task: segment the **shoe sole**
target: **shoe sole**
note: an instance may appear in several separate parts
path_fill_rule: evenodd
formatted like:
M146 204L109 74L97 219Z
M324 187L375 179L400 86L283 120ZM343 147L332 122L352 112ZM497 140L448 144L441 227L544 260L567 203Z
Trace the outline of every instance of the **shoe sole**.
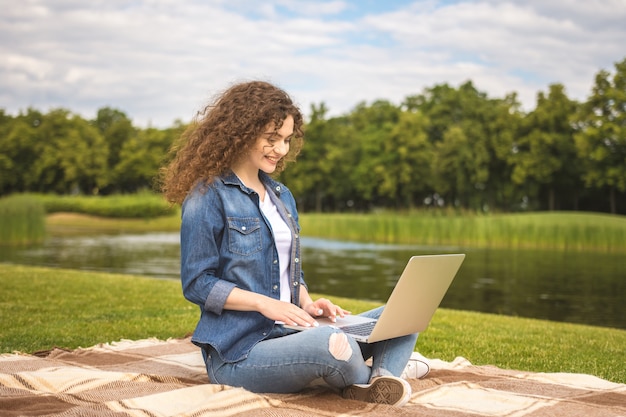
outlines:
M373 403L395 405L400 406L406 404L410 397L410 386L407 382L400 379L381 377L374 380L371 384L365 385L353 385L345 389L343 393L344 398Z

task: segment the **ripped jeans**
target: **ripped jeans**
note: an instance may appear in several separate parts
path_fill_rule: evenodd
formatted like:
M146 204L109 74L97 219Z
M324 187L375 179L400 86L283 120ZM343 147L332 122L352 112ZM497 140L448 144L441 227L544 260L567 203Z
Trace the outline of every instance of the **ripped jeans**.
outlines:
M357 342L339 330L331 327L322 327L300 332L288 330L281 326L276 326L269 338L257 344L250 352L246 359L233 363L224 363L212 349L203 350L208 376L212 383L241 387L253 392L291 393L300 391L314 381L321 378L331 387L341 389L353 384L366 384L373 377L384 375L400 376L404 369L414 349L418 334L410 335L369 344ZM382 312L383 306L360 315L377 319ZM365 361L372 358L371 368Z

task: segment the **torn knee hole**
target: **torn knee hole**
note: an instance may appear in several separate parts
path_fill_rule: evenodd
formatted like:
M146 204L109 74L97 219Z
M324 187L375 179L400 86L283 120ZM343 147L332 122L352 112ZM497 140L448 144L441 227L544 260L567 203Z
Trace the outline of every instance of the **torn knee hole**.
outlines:
M334 358L338 360L347 361L349 360L352 354L352 348L348 340L346 335L343 333L333 333L329 339L329 351Z

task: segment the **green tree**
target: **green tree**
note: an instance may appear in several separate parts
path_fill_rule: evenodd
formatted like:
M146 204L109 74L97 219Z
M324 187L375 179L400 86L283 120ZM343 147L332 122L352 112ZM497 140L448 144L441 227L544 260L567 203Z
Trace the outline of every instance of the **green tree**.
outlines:
M485 204L490 208L499 208L504 210L519 209L524 197L522 190L511 181L512 171L511 155L513 154L513 145L519 131L519 127L523 117L516 93L510 93L503 99L490 100L492 115L486 123L487 138L488 166L489 176L484 186Z
M0 130L0 194L29 191L36 180L33 176L33 168L38 157L35 148L37 144L36 130L44 117L41 113L29 107L25 114L20 113L15 119L5 115L2 119L2 126Z
M15 161L16 155L20 153L16 148L20 143L10 136L18 123L9 115L5 113L4 109L0 109L0 196L16 191L16 186L19 176L16 171L18 167Z
M324 102L318 105L312 104L310 121L304 126L305 134L305 140L295 165L288 165L287 169L281 174L280 179L285 182L299 201L302 210L312 206L318 212L323 210L323 201L326 196L332 162L328 159L327 150L327 142L333 139L328 130L328 124L325 119L328 110Z
M421 94L406 97L403 102L402 107L409 111L419 111L426 115L430 121L429 126L427 131L429 139L432 143L441 142L446 131L450 126L458 123L465 118L459 96L459 91L447 84L440 84L430 88L426 88Z
M136 133L136 129L133 126L131 121L123 111L109 107L105 107L98 110L96 118L92 123L100 132L106 141L109 150L108 154L107 163L110 172L119 171L116 167L119 164L122 157L121 153L125 143L129 141ZM107 179L108 186L103 190L104 194L120 190L117 188L118 183L116 178L111 177Z
M483 142L472 143L461 126L449 127L444 134L443 139L435 144L435 151L432 163L433 180L436 192L456 206L480 208L480 199L476 199L477 189L480 185L485 183L488 177L487 164L488 155Z
M135 192L142 189L152 189L160 167L163 163L166 157L173 140L171 132L154 128L139 129L136 134L124 143L119 153L119 162L114 168L112 177L115 184L114 188L123 192Z
M357 192L366 200L370 201L376 206L386 206L392 204L397 204L397 197L394 174L389 164L395 156L387 154L392 146L389 143L391 135L400 120L401 109L385 100L377 100L370 107L364 103L360 103L351 114L350 121L354 129L355 138L359 143L357 158L358 164L352 171L350 177L354 184ZM390 151L395 153L395 149Z
M433 154L432 145L429 141L426 132L428 125L428 119L422 113L405 111L400 113L399 120L390 132L387 138L383 143L383 152L381 160L385 167L385 174L379 188L380 194L387 197L396 202L396 208L410 208L420 204L428 193L432 186L430 173Z
M343 116L333 118L329 120L329 131L332 132L332 140L328 143L327 150L327 156L331 170L330 170L328 191L331 203L330 206L333 210L360 210L367 206L368 204L358 191L357 186L353 178L353 172L360 162L358 158L361 146L360 142L353 126L350 122L350 116Z
M304 144L296 164L291 165L281 174L280 179L288 185L297 199L301 210L313 210L318 212L343 210L353 205L354 191L354 185L349 179L350 172L355 166L353 159L356 147L353 130L345 116L327 119L328 108L323 102L318 105L312 105L310 120L305 126L305 139Z
M572 118L577 110L577 103L567 97L564 86L560 84L552 84L549 88L549 92L547 96L542 92L538 92L535 110L529 113L523 120L521 136L516 140L516 151L512 158L514 165L512 176L513 181L517 184L533 183L546 189L548 201L546 205L549 210L556 210L559 197L574 195L579 187L579 180L580 174L574 139L574 127L572 123Z
M583 178L587 186L608 191L611 214L617 212L616 193L626 193L626 59L615 64L615 72L612 77L608 71L602 70L596 75L591 95L582 107L578 121L579 132L575 136L576 146L584 168Z
M496 188L502 185L501 180L508 167L507 159L511 146L510 141L512 137L510 125L514 117L515 101L513 95L505 100L490 100L485 93L478 91L469 80L456 89L445 84L426 89L421 95L407 97L402 106L409 111L419 111L428 117L429 124L427 129L429 141L434 145L435 156L432 162L440 165L433 167L433 192L444 197L445 201L464 207L479 209L487 208L492 204L498 203Z
M37 142L34 147L37 158L32 168L33 178L33 183L29 184L29 190L41 192L54 192L63 194L81 192L92 193L98 191L98 187L105 183L106 164L108 149L100 133L87 122L79 116L71 114L67 109L53 109L43 117L40 125L36 127L36 136Z

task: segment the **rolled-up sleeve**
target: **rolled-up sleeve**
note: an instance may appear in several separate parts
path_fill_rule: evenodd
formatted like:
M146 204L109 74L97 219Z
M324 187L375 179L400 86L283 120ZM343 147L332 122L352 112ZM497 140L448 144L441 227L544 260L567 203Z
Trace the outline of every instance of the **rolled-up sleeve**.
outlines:
M223 232L223 215L220 211L219 201L209 187L206 194L195 192L189 195L182 208L181 234L181 280L183 293L186 299L215 314L221 314L228 295L236 285L234 283L222 280L218 276L220 255L219 250L219 245Z
M213 313L219 315L222 313L226 300L231 292L236 286L235 284L230 282L224 281L217 281L213 286L205 302L204 306L205 310Z

